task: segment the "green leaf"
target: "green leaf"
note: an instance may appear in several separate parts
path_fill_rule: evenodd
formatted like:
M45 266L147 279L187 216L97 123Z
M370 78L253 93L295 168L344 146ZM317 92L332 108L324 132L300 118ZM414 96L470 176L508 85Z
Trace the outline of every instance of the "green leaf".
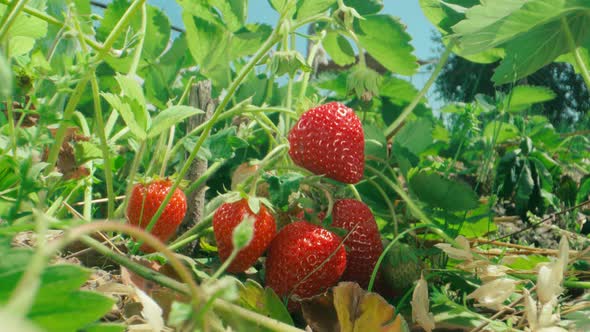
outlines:
M272 205L278 208L282 208L288 206L289 202L289 197L292 193L297 191L301 182L304 178L304 176L298 173L289 173L278 175L271 175L264 172L263 178L269 185L269 190L270 198Z
M288 51L278 51L273 54L271 62L271 71L273 75L280 76L286 74L290 77L292 77L300 70L304 72L309 72L313 69L307 65L306 61L300 52L292 50Z
M93 324L82 329L81 332L123 332L127 329L124 325L108 323L105 323L101 324Z
M375 125L371 123L366 123L362 125L365 137L365 156L372 156L382 160L387 160L387 140L382 130L381 130Z
M478 206L478 198L475 193L467 184L445 178L437 173L426 171L421 171L411 176L409 184L411 189L419 199L433 207L441 208L447 211L461 211L473 209Z
M122 117L126 124L129 128L131 133L139 140L145 140L147 136L146 130L140 126L137 122L133 113L130 106L122 101L120 97L110 93L101 93L104 99L110 104L113 109L117 110Z
M265 24L248 24L234 33L231 40L230 57L232 59L236 59L241 57L253 55L262 45L272 32L272 27Z
M546 87L541 86L537 86L519 85L512 90L512 94L510 98L510 104L508 110L512 112L517 112L525 109L529 107L533 104L545 102L556 98L556 94L550 89Z
M152 125L149 129L147 133L147 138L152 138L157 136L171 127L174 126L185 119L191 116L204 113L203 111L193 107L187 106L177 105L179 106L173 106L159 113L154 117L152 121Z
M560 62L566 62L572 65L574 69L577 74L581 74L583 69L579 66L578 62L575 60L575 56L573 52L572 52L562 55L555 60L555 61ZM587 67L590 66L590 53L587 47L581 47L577 50L583 62Z
M344 4L347 6L352 7L362 16L371 14L375 14L383 9L383 0L344 0Z
M412 75L416 72L418 65L416 57L412 54L414 50L410 43L411 37L407 33L405 27L396 19L389 15L367 15L364 20L359 21L355 26L355 31L358 35L359 41L362 47L381 64L391 72L407 75Z
M9 39L16 36L29 37L35 40L43 37L47 34L48 28L48 23L41 19L30 15L26 13L20 13L15 19L7 33ZM4 15L7 7L3 4L0 8L0 18Z
M98 293L79 291L80 286L85 282L90 274L90 271L75 265L63 265L53 265L46 268L41 275L39 288L32 307L27 316L31 320L37 325L47 331L76 331L96 321L110 310L115 301ZM31 251L20 249L1 250L3 258L0 262L0 305L5 303L23 275L31 256Z
M452 33L452 26L458 23L465 18L464 10L479 4L480 0L449 0L445 1L437 0L419 0L422 11L429 21L441 32L446 35Z
M76 160L78 164L82 164L90 160L100 159L103 158L102 150L97 144L90 142L85 141L81 141L74 144L75 154Z
M144 97L142 88L138 81L134 78L126 75L116 74L115 78L119 85L121 89L123 96L126 96L133 100L138 101L139 105L145 107L146 102Z
M572 47L586 46L590 45L590 3L584 0L535 0L523 2L519 1L503 0L499 1L488 1L467 11L467 19L456 25L454 29L460 38L461 44L466 54L472 54L479 53L494 47L503 47L506 51L506 56L492 78L497 85L512 82L528 75L553 61L561 55L573 51Z
M590 177L587 177L580 182L580 186L576 196L576 204L579 204L589 199L590 193Z
M379 91L382 81L382 75L378 73L374 70L366 66L360 65L354 65L351 69L348 75L347 82L347 94L354 94L359 99L365 101L371 101L373 97L379 95Z
M12 94L12 88L13 90L12 83L12 71L10 67L10 64L5 57L3 52L0 52L0 82L4 82L0 86L0 98L4 99Z
M241 28L244 24L246 20L247 14L247 0L211 0L210 3L216 7L222 15L225 22L230 31L235 31Z
M212 80L215 86L227 86L230 74L230 65L231 45L230 41L231 33L222 25L218 23L208 21L198 16L194 16L192 12L187 11L185 6L182 17L186 30L186 38L190 52L197 65L199 65L201 73Z
M347 39L335 31L329 31L326 35L322 42L322 44L328 54L337 65L341 66L345 66L354 63L356 59L354 50Z
M515 125L508 123L494 120L489 122L484 129L483 136L487 138L491 142L493 142L495 137L495 143L502 143L508 140L513 139L519 136L519 130Z
M336 3L336 0L298 0L297 5L296 19L299 20L315 15L320 14L328 10L329 7Z
M429 119L423 118L419 118L418 120L406 123L406 124L396 135L394 141L401 146L406 148L410 152L417 156L418 156L432 144L432 132L433 124Z
M94 322L110 311L115 301L98 293L82 291L77 291L66 294L44 298L39 297L28 315L35 323L49 331L61 332L70 331L74 332L90 323ZM55 301L58 297L61 301Z
M146 38L144 39L144 43L142 51L142 58L146 58L152 60L160 56L167 46L170 40L171 26L167 15L160 9L154 6L148 5L147 8L147 15Z
M232 158L236 149L247 147L249 143L241 138L236 136L237 134L235 127L228 127L208 137L204 143L202 148L208 149L211 154L206 157L210 161L225 160ZM189 147L188 151L192 151L192 147Z
M11 56L18 56L26 54L33 49L35 43L35 39L25 36L15 36L10 39L9 44L8 51Z

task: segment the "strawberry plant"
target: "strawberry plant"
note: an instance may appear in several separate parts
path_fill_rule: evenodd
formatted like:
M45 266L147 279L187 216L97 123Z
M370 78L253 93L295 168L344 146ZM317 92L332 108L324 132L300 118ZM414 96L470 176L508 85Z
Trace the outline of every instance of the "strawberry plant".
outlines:
M439 29L444 46L439 59L417 59L405 24L383 9L391 4L380 0L175 1L180 13L174 17L144 0L114 0L103 6L87 0L0 0L0 255L0 324L13 331L122 331L126 330L235 331L392 331L453 329L480 331L588 330L588 217L590 213L590 142L585 117L572 127L555 126L535 107L556 97L542 82L528 81L529 75L555 61L568 64L589 87L590 4L582 0L418 1L426 17ZM492 95L476 95L474 102L437 105L429 91L451 53L480 64L500 61L492 81L504 86ZM255 9L265 5L276 15L273 24L261 22ZM425 69L431 75L418 89L409 78Z

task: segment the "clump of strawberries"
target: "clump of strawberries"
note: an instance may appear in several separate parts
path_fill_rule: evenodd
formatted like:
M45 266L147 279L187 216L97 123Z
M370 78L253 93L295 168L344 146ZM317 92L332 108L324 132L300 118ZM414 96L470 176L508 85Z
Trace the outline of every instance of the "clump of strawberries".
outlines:
M321 293L341 280L355 281L366 288L376 263L383 250L380 235L373 214L363 202L351 199L342 199L334 204L332 226L341 228L349 232L344 238L321 226L306 220L304 213L300 213L295 221L284 226L275 236L274 221L270 222L266 209L261 209L257 215L248 209L246 200L222 205L214 215L213 226L221 260L227 259L231 250L231 232L247 216L255 217L253 241L242 250L230 265L229 272L241 272L251 266L267 250L265 283L279 295L290 299L307 298ZM323 175L339 182L354 184L362 179L364 168L364 135L361 123L353 110L340 103L332 102L309 110L302 115L289 134L290 155L294 163L318 175ZM290 300L288 309L293 310L297 306Z
M213 218L213 229L221 262L233 257L226 271L233 273L247 271L266 251L265 272L266 285L274 290L279 296L288 297L290 311L298 307L293 300L317 295L341 280L354 281L366 288L379 257L383 251L380 234L374 217L368 206L359 200L343 199L335 201L332 212L332 225L348 232L342 237L316 223L306 220L305 213L299 213L293 222L289 223L277 232L277 226L268 202L261 199L254 210L248 197L222 204L215 212ZM353 110L340 103L332 102L309 110L302 115L289 134L290 155L294 163L317 175L321 175L343 183L354 184L362 180L364 168L364 135L361 123ZM127 212L129 222L145 228L168 193L170 185L170 180L159 180L146 185L139 184L134 187ZM186 211L186 200L182 191L177 189L161 216L150 231L164 242L171 237L182 220ZM245 220L252 220L253 232L251 241L232 256L234 230ZM323 219L325 213L320 211L319 219ZM234 181L239 182L245 180L241 178ZM246 175L251 176L256 169ZM150 249L142 247L143 252Z

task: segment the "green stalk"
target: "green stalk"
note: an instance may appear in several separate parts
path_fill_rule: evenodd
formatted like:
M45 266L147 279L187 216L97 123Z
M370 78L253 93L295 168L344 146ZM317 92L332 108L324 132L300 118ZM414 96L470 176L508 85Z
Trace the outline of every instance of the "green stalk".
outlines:
M215 161L204 173L185 190L185 195L190 196L192 192L198 189L202 185L222 166L223 166L224 162L220 161Z
M309 53L307 60L307 64L311 67L313 67L313 61L322 44L322 42L325 36L325 32L321 37L312 47ZM311 76L311 71L310 71L303 73L303 79L301 89L299 96L299 101L301 102L304 98L306 94L307 87Z
M81 241L118 264L127 268L147 280L153 281L180 293L187 295L191 294L187 285L152 270L135 262L124 256L115 253L99 242L88 236L81 237ZM303 332L301 330L271 318L243 308L234 304L221 299L216 299L213 304L214 308L229 314L239 316L249 321L272 330L282 332Z
M144 2L141 8L141 28L140 26L141 36L138 45L135 51L128 75L132 76L136 74L140 62L146 36L147 22L147 6L145 2Z
M570 28L565 17L561 17L561 22L565 32L567 41L571 51L573 52L576 64L578 67L588 89L590 91L590 73L579 51L579 47L576 45Z
M113 177L110 162L110 154L107 141L101 103L100 100L100 92L96 74L93 70L90 80L93 97L93 103L98 134L100 141L100 146L103 156L106 185L108 201L107 202L107 218L112 218L113 216L115 195L113 187ZM78 34L79 41L84 51L88 52L87 44L84 38L82 38L83 34L78 20L75 18L74 23ZM91 204L84 204L84 215L88 222L91 218ZM88 203L91 198L85 197L85 203ZM90 181L90 196L92 192L91 190L92 181ZM89 132L86 136L90 136Z
M87 83L94 72L92 69L88 71L87 75L80 80L68 102L64 111L62 122L56 134L54 143L49 152L47 162L49 165L45 171L45 175L50 174L55 166L59 152L64 139L67 128L66 124L70 119L81 97ZM132 3L113 29L107 38L103 46L99 51L95 58L91 63L98 63L105 57L128 22L145 0L137 0Z
M412 101L402 112L396 119L385 131L385 136L390 139L399 128L404 120L410 115L433 84L446 63L451 53L453 48L456 43L456 39L452 39L447 46L446 50L445 50L427 82L424 86Z
M16 19L23 9L23 8L29 0L20 0L17 2L13 1L14 6L13 6L12 10L7 10L2 18L0 22L0 44L6 36L12 25Z
M12 142L11 142L13 154L14 157L18 156L17 155L17 137L15 123L13 105L13 101L11 96L7 96L7 113L9 124L9 131L11 138ZM24 118L24 114L21 118L22 119Z
M93 94L95 117L100 142L100 146L103 156L104 168L108 201L107 204L107 218L111 220L114 216L115 194L113 184L113 175L111 167L110 151L109 150L108 143L105 131L105 127L100 99L100 95L98 83L95 72L91 78L91 85Z
M241 83L254 67L275 44L279 39L279 31L283 21L283 17L281 17L277 28L273 31L269 37L256 53L241 70L236 78L231 84L226 94L215 110L210 120L206 122L203 131L190 154L179 173L177 178L172 185L168 193L152 218L146 230L149 231L160 217L180 182L188 171L192 163L214 125L231 99L233 95Z
M96 56L97 60L103 59L111 49L114 44L119 36L123 29L131 18L146 0L136 0L129 6L127 10L121 18L117 23L111 32L108 36L103 45Z
M24 12L32 16L40 19L54 25L64 28L66 27L66 24L62 22L50 15L46 13L30 7L26 5L23 9ZM94 40L84 35L83 37L86 42L90 46L95 50L101 50L101 45ZM0 4L9 5L13 4L13 2L9 0L0 0Z

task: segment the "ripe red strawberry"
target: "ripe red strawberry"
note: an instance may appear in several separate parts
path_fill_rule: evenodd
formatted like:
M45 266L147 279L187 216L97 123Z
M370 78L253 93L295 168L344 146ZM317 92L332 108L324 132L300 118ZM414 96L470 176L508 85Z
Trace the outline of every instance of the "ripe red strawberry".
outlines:
M363 288L367 288L372 272L379 257L383 251L383 247L379 231L373 215L368 206L360 201L352 199L343 199L335 202L332 213L333 217L332 226L342 228L352 233L346 237L344 243L347 250L347 266L342 279L359 283Z
M276 234L276 224L273 216L270 214L265 206L261 204L258 214L254 214L250 208L247 199L242 200L230 203L224 203L217 209L213 217L213 228L219 255L221 260L224 261L229 257L233 249L232 236L234 228L241 223L248 216L255 218L253 238L248 245L240 250L233 262L232 262L226 271L234 273L242 272L251 267L267 248Z
M346 266L346 253L339 237L333 233L319 226L303 221L298 221L287 225L279 232L269 247L266 263L266 285L271 288L280 296L294 295L300 298L309 298L322 292L336 283L342 275ZM293 311L297 306L291 301L288 308Z
M296 164L307 169L315 174L322 175L341 182L354 184L362 180L364 169L364 135L361 122L353 110L338 102L332 102L306 111L291 130L288 137L290 144L289 154Z
M148 226L152 218L169 192L173 182L167 178L162 180L155 180L145 184L139 183L134 186L131 192L127 208L127 220L129 224L136 225L144 229ZM160 217L153 226L151 233L163 242L167 242L172 237L183 220L185 216L187 209L186 197L183 191L177 188L171 198ZM140 248L143 252L149 253L155 250L144 243Z

